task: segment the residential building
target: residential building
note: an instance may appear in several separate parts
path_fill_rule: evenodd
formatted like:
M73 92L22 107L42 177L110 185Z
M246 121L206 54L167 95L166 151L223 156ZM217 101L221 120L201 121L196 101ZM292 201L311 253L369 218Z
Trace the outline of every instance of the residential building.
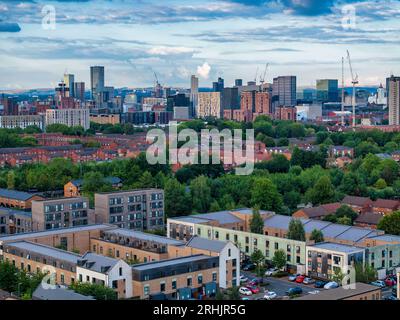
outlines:
M164 191L160 189L140 189L133 190L98 193L95 194L96 219L102 223L111 223L123 228L139 230L147 230L162 229L164 225Z
M196 117L196 111L198 107L198 103L199 83L199 78L192 74L191 79L190 99L191 108L190 106L190 110L189 115L191 117ZM177 117L176 119L182 119L178 117Z
M80 197L83 185L83 179L76 179L70 181L64 185L64 197ZM104 177L104 182L111 185L114 189L120 189L122 186L122 181L120 178L116 177L106 177L105 179Z
M80 101L84 102L85 100L85 82L74 82L74 98L78 99Z
M102 114L94 115L96 114L91 114L90 117L90 122L93 122L99 124L112 124L110 125L120 124L120 114Z
M46 230L87 225L91 224L95 222L94 213L89 207L89 202L88 198L80 197L69 197L71 198L52 199L48 200L32 201L32 226L34 231Z
M71 109L46 109L45 122L46 126L53 124L63 124L70 127L79 126L83 127L86 130L90 128L90 113L89 109L85 108L75 108Z
M296 107L278 106L276 107L275 108L275 118L276 120L295 121L297 120L297 111Z
M221 118L223 114L222 113L223 111L221 107L221 92L217 91L219 92L202 92L198 93L198 102L197 117L200 118L210 117Z
M32 231L32 217L30 211L24 211L7 208L0 207L0 235L8 234L23 233Z
M321 220L325 217L331 214L335 214L336 210L340 208L342 204L338 203L333 203L329 204L321 205L317 207L307 207L300 209L294 213L293 213L292 217L297 218L312 219L316 219Z
M9 116L18 115L19 113L19 109L17 99L14 97L5 97L2 99L3 109L3 115L5 116Z
M45 288L42 282L32 294L32 300L55 301L84 301L95 300L93 297L80 294L72 290L59 285L46 285Z
M400 125L400 77L391 76L390 78L387 78L387 88L388 94L387 99L389 114L389 125Z
M38 194L8 189L4 189L0 188L0 207L13 208L24 210L29 210L32 205L32 201L37 200L43 200L44 198Z
M12 115L10 116L0 116L0 128L11 129L19 128L24 129L25 129L30 126L36 126L42 130L44 129L44 116L42 115Z

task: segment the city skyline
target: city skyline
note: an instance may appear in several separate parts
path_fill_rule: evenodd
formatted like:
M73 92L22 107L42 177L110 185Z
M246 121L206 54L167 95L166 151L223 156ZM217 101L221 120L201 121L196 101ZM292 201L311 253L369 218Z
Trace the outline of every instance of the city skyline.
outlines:
M235 78L242 78L245 83L254 79L258 67L258 81L265 64L269 63L266 81L271 82L274 77L285 75L295 75L299 86L315 86L316 79L341 79L341 57L346 55L346 49L350 49L354 69L360 79L360 86L379 85L391 74L400 74L398 41L400 28L396 20L400 15L400 5L398 1L385 0L369 1L304 1L300 4L294 0L260 1L233 0L229 1L183 1L169 0L157 5L153 0L139 1L133 5L123 0L107 1L57 1L46 2L40 1L0 1L0 12L4 18L0 22L0 57L3 63L0 67L0 89L54 88L66 73L75 74L75 80L90 83L89 66L100 65L105 66L105 82L116 87L148 87L154 85L154 71L164 86L190 87L190 75L199 76L199 87L210 87L219 76L225 79L226 86L233 86ZM55 30L47 30L42 27L42 7L51 4L56 10ZM346 29L342 23L344 18L342 10L344 5L352 5L356 13L355 24ZM345 71L346 87L351 85L349 67L346 62Z

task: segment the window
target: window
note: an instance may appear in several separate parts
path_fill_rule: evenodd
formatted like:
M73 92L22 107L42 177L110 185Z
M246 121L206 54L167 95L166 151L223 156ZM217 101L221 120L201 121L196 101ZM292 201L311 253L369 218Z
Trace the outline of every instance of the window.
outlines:
M203 276L200 274L199 274L197 279L198 283L198 284L202 284L203 282Z
M86 276L86 281L89 282L90 282L90 277L88 276Z
M118 281L116 280L115 279L112 283L112 288L114 289L118 289Z
M66 283L65 282L65 279L64 274L61 274L60 279L62 284Z
M173 279L172 282L172 289L175 290L177 289L177 283L176 279Z
M149 295L150 293L150 286L149 285L145 285L143 289L144 293L144 295Z
M187 280L187 285L188 287L192 286L192 277L188 277Z
M275 250L278 250L279 248L279 243L275 242L274 244Z
M197 230L197 233L200 237L201 233L201 229L199 227Z
M217 274L218 273L214 272L212 274L212 281L215 282L217 281Z
M226 240L229 241L230 239L230 235L228 234L226 234Z
M267 240L265 244L266 248L269 248L270 242Z
M228 257L231 257L231 249L228 249Z
M234 238L234 239L235 244L238 240L238 237L235 233Z
M300 256L297 256L296 259L296 263L299 264L300 264Z
M219 233L217 230L215 233L215 238L218 239L219 237Z
M160 285L160 292L164 292L166 287L165 284L165 282L161 282Z
M245 240L246 244L250 243L249 242L249 237L246 237Z
M79 281L82 282L83 281L82 276L82 274L79 274Z
M119 276L122 276L123 274L123 270L121 266L119 269Z

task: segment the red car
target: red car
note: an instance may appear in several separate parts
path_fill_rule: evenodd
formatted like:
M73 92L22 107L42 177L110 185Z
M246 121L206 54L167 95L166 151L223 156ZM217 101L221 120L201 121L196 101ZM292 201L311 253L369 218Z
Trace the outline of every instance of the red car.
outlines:
M386 286L392 286L396 285L396 281L392 278L389 277L385 279L385 282Z
M298 283L303 283L303 282L305 278L305 276L301 275L297 277L296 278L295 282Z
M247 286L247 288L253 293L251 294L256 294L260 292L260 289L258 287L254 286Z

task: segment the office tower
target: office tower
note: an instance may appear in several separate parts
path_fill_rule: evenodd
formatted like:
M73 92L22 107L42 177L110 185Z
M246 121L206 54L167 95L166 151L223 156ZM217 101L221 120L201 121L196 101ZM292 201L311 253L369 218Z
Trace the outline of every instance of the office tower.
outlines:
M85 101L85 83L83 82L75 82L74 85L74 98L75 98L81 101Z
M389 125L400 125L400 77L396 77L392 75L390 78L387 78L388 90L388 96L387 98L389 114Z
M190 98L188 97L184 94L177 94L173 96L169 96L167 99L167 111L173 112L174 111L174 107L185 107L190 108Z
M211 117L220 118L222 117L221 98L221 93L219 92L200 92L198 95L198 108L196 113L199 118Z
M224 88L224 79L223 79L220 77L219 77L217 82L213 82L213 90L214 92L218 92L222 93Z
M19 111L17 99L13 97L7 97L2 99L2 103L4 108L3 111L3 115L7 116L14 115L18 115Z
M104 77L104 67L102 66L93 66L91 67L90 68L91 88L91 99L97 101L95 100L99 100L98 97L99 93L101 93L104 89L105 84Z
M243 83L242 79L236 79L235 82L235 86L238 87L243 85Z
M232 87L234 88L224 88L222 98L222 100L221 105L222 103L223 117L226 119L233 119L233 110L237 110L240 109L240 102L239 91L237 87Z
M66 92L66 96L69 97L75 97L74 92L74 75L72 74L64 74L64 82L67 89L68 87L68 91Z
M274 112L276 107L283 106L295 106L297 101L296 100L296 76L280 76L273 79L272 106L272 112Z
M198 91L199 83L199 78L194 75L192 75L191 78L191 84L190 97L190 101L191 105L189 117L196 117L196 113L198 102L198 97L199 89Z
M332 102L338 102L339 95L338 84L338 80L334 79L320 79L316 81L317 97L317 101L321 103Z

